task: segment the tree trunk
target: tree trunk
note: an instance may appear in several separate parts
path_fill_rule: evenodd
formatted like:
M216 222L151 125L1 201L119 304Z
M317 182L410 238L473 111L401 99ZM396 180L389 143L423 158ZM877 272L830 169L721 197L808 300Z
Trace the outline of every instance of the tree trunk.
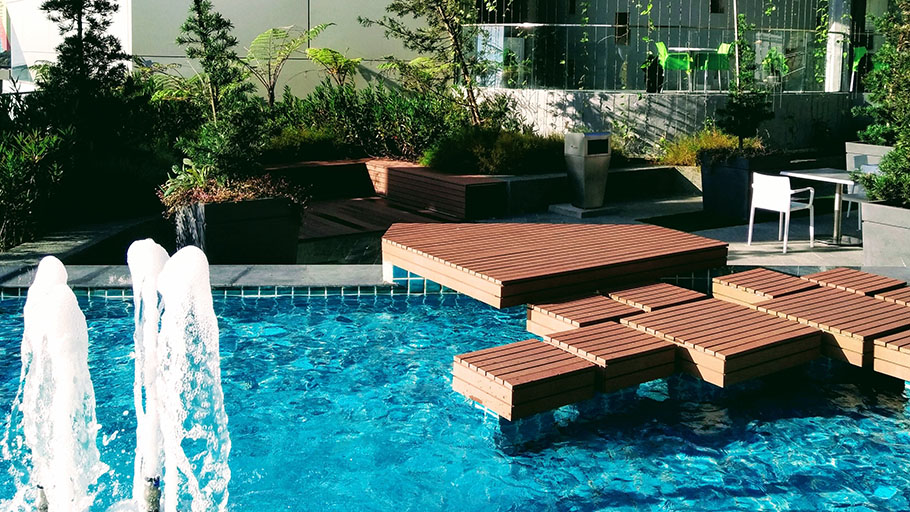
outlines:
M457 66L460 70L464 78L464 85L467 98L467 102L471 117L472 124L476 126L481 124L482 122L479 112L479 108L475 94L473 80L461 42L461 27L452 20L442 6L437 3L437 11L442 19L453 45L453 51Z

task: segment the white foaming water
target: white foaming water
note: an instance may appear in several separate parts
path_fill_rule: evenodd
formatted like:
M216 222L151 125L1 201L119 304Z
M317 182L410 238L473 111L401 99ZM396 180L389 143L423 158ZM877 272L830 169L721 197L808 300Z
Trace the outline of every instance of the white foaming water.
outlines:
M134 337L135 366L134 385L134 402L137 420L133 489L133 501L138 511L145 509L147 488L150 482L161 477L163 469L163 454L159 407L162 405L158 397L158 331L160 311L157 287L158 276L168 259L167 251L150 239L133 242L128 250L127 260L130 271L133 291L135 332Z
M221 381L218 328L211 295L208 263L203 251L193 246L188 246L175 253L158 276L158 289L164 306L158 340L158 375L157 386L164 453L163 510L170 512L189 509L195 512L227 510L229 474L228 458L231 447Z
M22 365L19 392L13 405L8 432L4 441L4 456L23 466L29 475L17 474L17 494L7 505L10 510L35 507L38 497L35 488L40 485L46 497L49 510L85 511L91 506L94 496L88 490L108 468L101 462L96 440L100 426L96 421L94 392L88 368L88 338L86 322L73 293L66 285L67 275L62 263L54 257L46 257L39 264L35 279L29 290L24 311L24 330L21 353ZM11 434L21 430L22 434L10 439Z

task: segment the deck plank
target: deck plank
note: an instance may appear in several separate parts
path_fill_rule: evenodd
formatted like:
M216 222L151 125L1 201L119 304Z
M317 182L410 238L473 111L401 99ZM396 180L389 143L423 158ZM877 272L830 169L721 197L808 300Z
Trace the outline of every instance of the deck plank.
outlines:
M872 295L907 286L904 281L857 270L843 267L803 276L802 279L824 286L838 289L861 295Z

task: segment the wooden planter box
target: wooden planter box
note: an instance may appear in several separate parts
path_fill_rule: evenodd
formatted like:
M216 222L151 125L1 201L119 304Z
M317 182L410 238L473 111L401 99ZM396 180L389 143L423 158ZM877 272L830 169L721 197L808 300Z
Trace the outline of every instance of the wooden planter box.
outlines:
M224 203L198 203L181 209L176 216L177 246L195 245L203 250L211 264L296 264L297 248L301 217L299 208L288 199L280 198L268 198L255 200Z
M903 208L874 203L862 203L862 209L863 265L867 267L891 266L904 267L910 266L910 209Z
M474 175L452 175L441 173L414 163L384 160L371 160L366 164L375 192L394 202L411 208L433 210L453 217L460 220L472 220L503 216L507 210L506 184L502 180L488 176Z

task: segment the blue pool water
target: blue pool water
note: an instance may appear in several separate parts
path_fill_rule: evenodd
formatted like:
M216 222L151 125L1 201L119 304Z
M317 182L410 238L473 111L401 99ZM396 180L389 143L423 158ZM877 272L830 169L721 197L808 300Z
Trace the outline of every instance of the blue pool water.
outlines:
M509 425L481 411L450 389L450 364L455 354L525 338L522 309L498 311L460 295L401 296L215 300L221 328L223 382L232 441L230 494L232 511L289 510L662 510L798 509L903 510L910 508L910 410L904 385L871 378L856 369L825 361L724 391L680 375ZM135 423L132 402L132 306L129 301L80 299L90 328L90 362L103 438L102 458L113 470L101 480L96 510L129 496ZM18 375L23 300L0 300L0 405L5 411L14 398ZM12 495L11 477L0 471L0 498Z

